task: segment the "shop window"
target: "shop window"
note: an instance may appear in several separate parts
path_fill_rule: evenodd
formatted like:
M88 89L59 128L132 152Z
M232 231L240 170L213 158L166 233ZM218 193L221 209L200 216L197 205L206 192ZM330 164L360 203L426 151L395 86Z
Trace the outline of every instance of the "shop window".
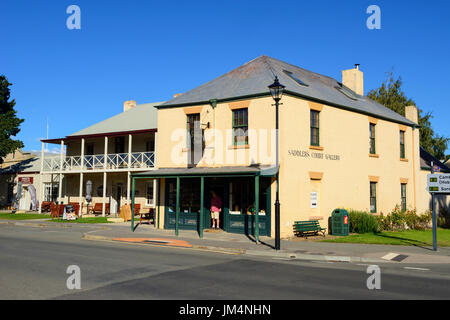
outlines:
M229 198L230 214L243 214L254 213L255 200L254 193L254 180L238 180L230 183L230 196ZM261 182L259 196L260 194L259 204L259 208L260 214L264 214L267 210L267 199L268 195L267 192L270 192L267 183Z
M150 181L146 183L146 205L149 206L154 206L154 185L154 181Z
M313 146L318 146L320 145L319 136L319 111L314 110L310 110L310 135L311 139L310 140L310 144Z
M236 145L248 145L248 109L246 108L242 108L244 109L239 109L233 110L233 122L232 126L233 132L233 144Z
M180 213L192 213L200 211L200 181L195 181L192 179L181 179L180 184ZM169 212L174 214L176 211L176 180L171 180L167 179L168 189L168 194L167 196Z

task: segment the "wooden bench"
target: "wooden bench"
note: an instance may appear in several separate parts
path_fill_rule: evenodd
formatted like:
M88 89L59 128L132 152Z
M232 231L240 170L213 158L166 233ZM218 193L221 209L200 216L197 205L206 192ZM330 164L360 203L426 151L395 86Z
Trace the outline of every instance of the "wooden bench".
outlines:
M311 220L307 221L296 221L293 226L294 230L294 234L297 236L303 236L307 239L309 235L318 235L320 231L321 232L323 236L324 237L325 237L326 229L321 227L318 220Z
M142 221L148 221L149 226L151 224L150 221L152 220L154 224L154 209L152 208L150 208L148 213L141 212L140 215L140 224L142 224Z
M103 204L101 203L96 203L95 202L94 207L91 208L90 211L91 214L98 214L96 213L102 214L102 208ZM110 213L109 203L105 203L105 214L107 215L111 214Z

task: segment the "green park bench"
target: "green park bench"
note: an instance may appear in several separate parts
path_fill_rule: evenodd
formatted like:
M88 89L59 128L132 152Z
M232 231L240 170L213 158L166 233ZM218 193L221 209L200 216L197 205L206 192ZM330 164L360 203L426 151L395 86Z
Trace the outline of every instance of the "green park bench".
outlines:
M326 229L321 227L318 220L311 220L307 221L295 221L293 228L294 228L294 234L297 236L305 236L306 239L309 235L316 235L320 232L322 233L323 237L325 237Z

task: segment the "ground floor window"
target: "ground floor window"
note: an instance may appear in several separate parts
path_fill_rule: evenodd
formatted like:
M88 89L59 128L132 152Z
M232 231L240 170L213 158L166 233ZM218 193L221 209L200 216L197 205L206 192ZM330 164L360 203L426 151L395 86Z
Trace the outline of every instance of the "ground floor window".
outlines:
M254 203L254 197L252 197L252 189L250 185L250 181L236 181L230 182L230 213L235 214L247 214L247 212L251 211L251 208Z
M406 202L406 184L403 184L402 182L401 187L401 207L403 211L406 211L407 207Z
M370 211L371 213L375 213L377 212L376 199L376 189L377 183L375 182L370 182Z
M58 195L59 191L59 184L57 183L44 183L44 201L53 202L51 201L56 202L57 200Z
M146 205L149 206L154 206L154 182L153 180L146 183Z
M180 179L180 213L191 213L196 212L197 214L200 210L200 179ZM176 210L176 180L169 179L167 180L168 188L168 194L167 196L169 211L174 213Z

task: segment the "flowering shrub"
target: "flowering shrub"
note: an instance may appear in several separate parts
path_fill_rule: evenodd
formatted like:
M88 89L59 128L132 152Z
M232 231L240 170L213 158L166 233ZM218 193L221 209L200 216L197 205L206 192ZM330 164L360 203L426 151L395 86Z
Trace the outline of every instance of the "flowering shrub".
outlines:
M431 220L431 212L428 211L423 214L418 215L415 209L413 210L408 210L404 211L397 205L391 213L385 216L382 213L378 218L380 225L383 230L403 230L407 229L422 230L428 228Z
M361 233L366 233L371 232L375 233L383 231L392 231L409 229L422 230L430 227L431 219L431 212L427 211L421 215L417 214L416 210L407 210L405 211L401 210L400 206L396 206L392 212L386 215L382 213L378 216L372 214L364 211L348 210L350 227L350 232Z

